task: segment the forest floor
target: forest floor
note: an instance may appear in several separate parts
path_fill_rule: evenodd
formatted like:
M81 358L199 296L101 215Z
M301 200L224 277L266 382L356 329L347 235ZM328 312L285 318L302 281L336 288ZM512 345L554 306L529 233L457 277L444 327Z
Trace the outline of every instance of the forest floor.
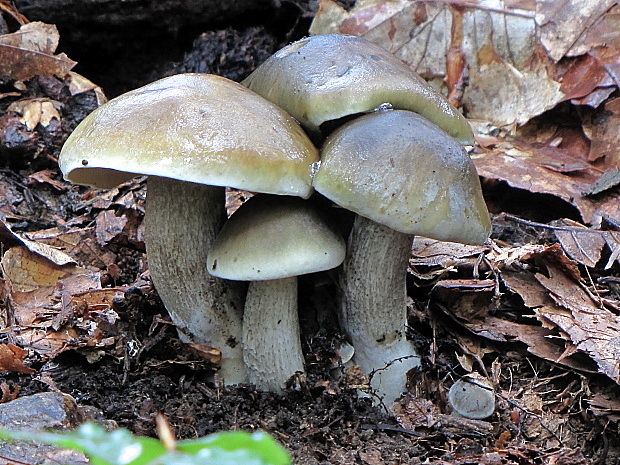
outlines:
M344 340L334 316L336 289L333 273L320 273L300 279L301 332L308 375L301 388L280 396L256 391L252 386L225 387L213 382L214 368L205 355L181 342L149 278L143 222L147 180L140 177L108 192L73 185L63 180L56 162L60 148L73 127L101 101L101 89L82 83L83 91L75 93L68 78L38 75L25 80L0 79L0 202L2 258L2 342L26 348L23 369L5 373L0 379L4 400L53 389L72 395L79 404L97 407L105 418L140 435L155 435L154 415L164 414L178 438L191 438L222 430L267 430L290 451L296 464L567 464L611 464L620 462L618 385L605 362L606 351L576 349L570 328L592 331L579 315L605 310L613 321L620 312L620 265L609 259L615 250L611 241L596 261L588 265L563 251L567 244L544 225L563 218L580 221L579 213L571 203L550 195L527 192L483 176L483 188L493 214L493 246L471 247L417 240L412 251L408 279L410 335L422 356L422 368L410 374L410 392L394 405L373 405L372 398L357 395L367 381L339 363L338 349ZM239 80L289 40L297 38L256 25L205 31L185 54L172 61L155 63L151 72L137 76L128 69L108 68L113 76L86 75L92 82L111 82L111 97L141 83L178 72L211 72ZM453 415L446 396L453 382L473 371L488 377L496 392L496 411L485 420L467 420ZM582 313L577 313L563 298L561 287L578 289ZM76 261L70 264L31 246L35 243L61 249ZM297 17L297 36L314 12L308 9ZM18 100L38 109L37 117L13 106ZM572 312L573 321L566 328L553 316ZM94 291L75 276L100 284ZM565 112L550 112L545 118L566 118ZM100 62L89 69L105 69ZM238 201L231 191L229 203Z

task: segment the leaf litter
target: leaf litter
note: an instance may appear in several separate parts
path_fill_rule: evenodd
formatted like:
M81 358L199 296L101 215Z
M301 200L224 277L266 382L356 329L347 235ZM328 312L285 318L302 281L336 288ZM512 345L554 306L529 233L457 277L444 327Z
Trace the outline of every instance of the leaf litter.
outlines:
M288 392L286 402L246 387L223 389L206 381L216 359L211 352L181 345L149 281L143 238L145 183L141 178L107 192L71 186L60 179L52 157L29 165L21 182L10 168L0 172L1 211L3 332L7 342L0 345L0 368L13 373L11 382L34 391L43 385L78 393L122 424L142 434L154 434L152 419L156 411L164 411L176 426L178 437L189 437L215 429L266 428L293 450L300 463L355 463L379 465L398 461L438 463L588 463L586 456L610 460L620 453L609 434L618 428L620 401L617 395L620 345L619 213L617 183L594 193L592 186L619 163L616 124L617 57L603 43L616 43L618 11L613 2L488 2L481 6L457 2L359 1L349 13L328 0L322 0L312 29L326 27L363 35L398 54L434 83L449 82L446 93L474 119L478 143L471 152L483 179L503 182L527 192L550 194L575 207L577 215L544 225L505 214L494 219L494 241L480 248L416 238L410 259L409 313L412 335L425 355L425 369L411 374L411 392L390 408L392 418L377 412L355 394L365 382L350 369L338 380L326 375L338 365L340 340L332 317L302 319L310 376L306 392ZM97 86L61 69L41 87L50 93L37 96L16 82L12 90L0 95L0 106L6 113L0 129L15 123L39 142L21 148L32 159L49 150L40 134L54 121L70 130L68 99L50 91L59 86L70 96L85 94L97 105L106 100ZM496 390L496 413L487 420L466 420L453 415L446 395L452 383L476 372L484 373ZM317 314L324 283L312 283L305 306ZM565 124L566 112L540 114L559 105L574 105L569 125ZM550 231L515 246L510 237L528 237L527 230ZM250 194L229 192L229 208L234 208ZM36 388L23 377L36 369ZM575 9L585 18L583 22L568 20ZM45 54L54 54L53 39ZM47 69L49 57L43 57L41 66ZM496 207L502 213L510 201ZM106 387L94 387L104 378Z

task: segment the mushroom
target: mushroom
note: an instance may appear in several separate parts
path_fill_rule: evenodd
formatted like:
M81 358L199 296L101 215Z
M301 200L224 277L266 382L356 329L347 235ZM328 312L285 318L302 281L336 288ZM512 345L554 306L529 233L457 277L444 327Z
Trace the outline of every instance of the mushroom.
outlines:
M441 240L477 244L485 242L490 232L490 222L475 167L464 149L448 134L416 113L402 110L381 110L355 119L342 126L329 136L321 152L321 165L312 182L317 191L342 207L357 213L347 246L347 253L341 275L340 323L355 349L353 360L366 373L375 372L370 386L391 402L405 390L407 371L420 363L415 349L406 337L406 270L414 233Z
M456 381L449 390L448 395L448 399L453 409L454 413L460 416L471 419L483 419L492 415L495 410L495 392L493 386L489 380L478 373L472 372Z
M244 310L243 329L243 355L250 381L259 389L280 393L293 375L304 372L304 361L301 347L297 310L297 276L332 269L341 264L345 255L345 243L340 234L306 201L297 198L257 195L241 206L226 222L208 255L208 269L211 274L225 279L250 281Z
M72 182L102 188L111 188L137 175L149 175L146 220L146 245L152 280L183 340L212 346L222 352L220 375L228 385L247 381L240 344L243 295L239 285L214 278L206 270L207 252L225 220L224 193L224 186L268 193L309 197L312 192L310 166L318 160L317 151L298 124L284 111L241 85L219 76L189 73L168 77L122 95L101 106L84 119L67 140L60 154L59 163L66 179Z
M404 63L386 50L360 37L340 34L328 34L304 38L287 46L275 53L241 83L287 111L299 121L301 125L314 135L320 132L320 126L326 122L373 110L384 104L390 104L393 108L413 111L422 115L463 143L473 144L472 130L464 117L439 93Z

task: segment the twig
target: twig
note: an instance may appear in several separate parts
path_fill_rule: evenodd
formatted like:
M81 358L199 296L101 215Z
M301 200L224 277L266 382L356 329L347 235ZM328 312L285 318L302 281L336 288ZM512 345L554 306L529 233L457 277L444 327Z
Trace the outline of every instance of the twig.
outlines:
M369 424L360 425L361 429L372 430L389 431L407 434L412 436L419 437L423 437L426 436L413 430L408 429L394 426L386 424L377 424L373 425Z
M609 233L609 231L600 230L596 230L585 228L554 226L542 223L526 220L510 214L504 213L501 215L506 219L528 225L529 226L552 230L557 231L562 231L574 233L592 233L602 235Z

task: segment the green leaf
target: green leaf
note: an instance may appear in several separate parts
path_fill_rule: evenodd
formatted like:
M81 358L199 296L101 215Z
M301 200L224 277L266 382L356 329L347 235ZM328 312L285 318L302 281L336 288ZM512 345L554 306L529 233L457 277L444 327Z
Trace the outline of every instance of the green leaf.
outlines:
M240 462L224 462L227 463L239 463L246 464L253 456L260 461L250 463L269 465L287 465L291 463L291 459L285 449L281 446L270 436L263 432L256 432L251 434L243 432L220 432L199 439L180 441L177 445L177 449L191 454L202 454L205 459L209 459L209 454L221 454L217 460L224 460L225 455L224 452L247 453L246 458L240 459Z
M81 451L88 456L92 465L146 465L167 452L165 448L157 439L146 437L135 437L127 429L120 429L109 432L99 425L92 423L85 423L75 431L63 433L33 432L0 430L0 438L49 444Z
M81 451L88 456L92 465L291 465L291 460L285 449L266 433L225 432L212 434L201 439L178 441L176 451L167 451L163 444L154 438L133 436L127 429L120 429L109 432L96 423L85 423L74 431L57 433L8 430L0 428L0 439L28 441L49 444Z

